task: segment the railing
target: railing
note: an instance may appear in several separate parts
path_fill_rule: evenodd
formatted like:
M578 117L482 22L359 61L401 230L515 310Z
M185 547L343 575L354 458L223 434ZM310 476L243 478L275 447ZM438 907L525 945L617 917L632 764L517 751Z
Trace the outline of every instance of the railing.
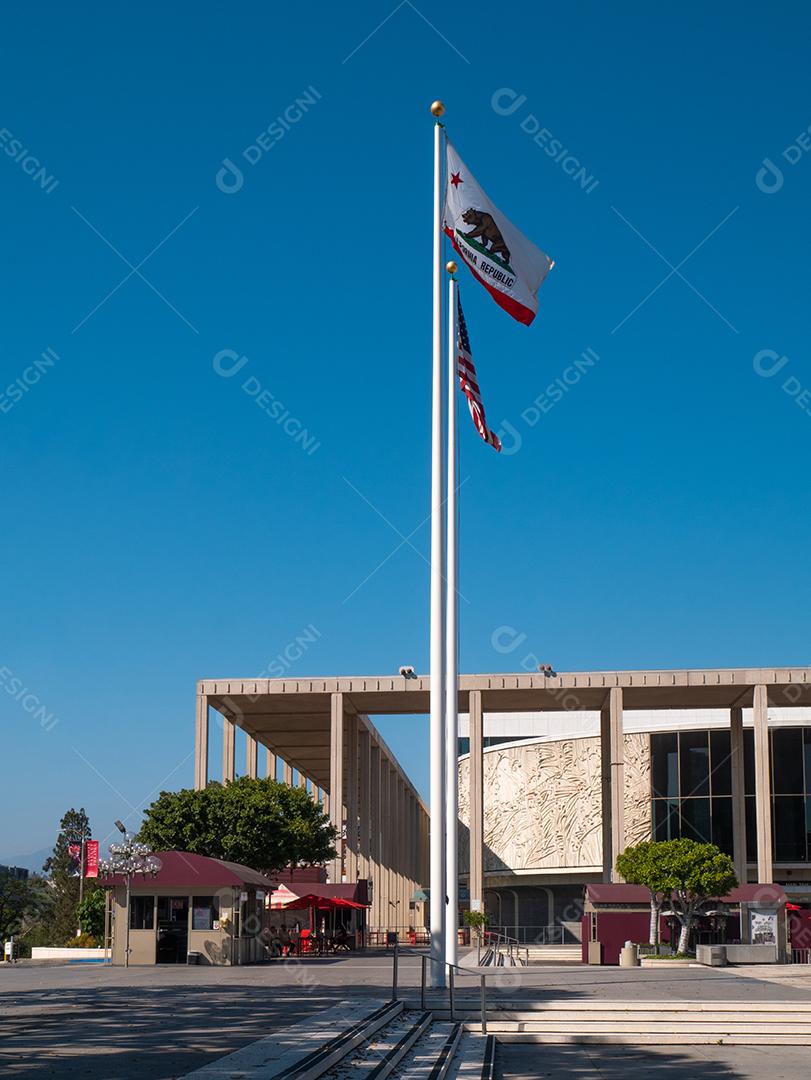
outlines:
M811 948L792 948L791 961L794 964L811 964Z
M467 975L473 975L472 971L455 964L451 964L430 956L421 955L421 991L420 996L421 1008L424 1012L426 1008L426 980L427 963L439 964L447 968L448 978L447 982L450 1020L455 1023L455 972L459 971ZM479 972L480 990L480 1009L482 1034L487 1034L487 1015L486 974ZM393 981L393 1000L397 1000L397 962L395 954Z
M515 938L493 931L484 931L483 936L485 942L493 951L494 966L497 962L498 957L505 954L511 964L520 961L521 943ZM525 955L525 964L529 965L529 952L527 948L522 948ZM481 957L477 954L477 960L481 962Z

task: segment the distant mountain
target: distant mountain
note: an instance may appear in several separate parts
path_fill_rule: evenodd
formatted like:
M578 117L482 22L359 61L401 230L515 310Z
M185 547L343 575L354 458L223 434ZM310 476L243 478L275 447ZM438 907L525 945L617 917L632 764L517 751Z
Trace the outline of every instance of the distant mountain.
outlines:
M9 856L4 855L0 857L0 865L21 867L29 870L29 872L38 873L42 873L42 868L44 863L52 852L52 849L48 848L26 854Z

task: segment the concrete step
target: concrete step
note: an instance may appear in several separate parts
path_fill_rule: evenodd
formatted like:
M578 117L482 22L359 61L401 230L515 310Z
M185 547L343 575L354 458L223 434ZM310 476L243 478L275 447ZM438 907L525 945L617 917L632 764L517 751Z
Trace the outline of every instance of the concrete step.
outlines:
M644 1034L639 1033L629 1034L617 1033L593 1035L582 1032L576 1034L552 1032L503 1032L496 1036L498 1042L509 1042L553 1045L574 1044L640 1046L727 1045L777 1046L797 1045L802 1046L811 1046L811 1035L737 1034L733 1035L715 1034L711 1035L691 1033L668 1034L664 1033Z
M696 1019L686 1020L630 1020L588 1021L586 1026L580 1018L575 1020L488 1021L488 1033L512 1032L517 1033L525 1032L598 1035L603 1034L673 1034L687 1033L717 1036L741 1034L799 1035L811 1040L811 1024L755 1020L738 1020L704 1021Z
M445 1080L495 1080L495 1063L496 1041L495 1036L491 1035L484 1036L480 1033L463 1030L455 1053Z

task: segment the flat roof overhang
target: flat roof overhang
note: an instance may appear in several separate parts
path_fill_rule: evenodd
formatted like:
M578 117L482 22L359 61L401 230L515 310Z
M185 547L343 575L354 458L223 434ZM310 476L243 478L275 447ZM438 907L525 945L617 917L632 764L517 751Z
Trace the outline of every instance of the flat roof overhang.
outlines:
M752 707L755 685L766 685L769 706L811 706L811 667L791 668L701 669L599 672L491 674L462 675L459 679L459 710L468 712L468 693L473 690L481 691L484 712L597 711L605 705L611 687L623 688L623 710ZM362 716L427 714L430 707L430 679L426 676L358 676L287 679L205 679L198 682L198 693L207 696L209 704L327 790L329 781L331 694L343 693L346 708ZM367 724L376 741L386 746L372 724Z

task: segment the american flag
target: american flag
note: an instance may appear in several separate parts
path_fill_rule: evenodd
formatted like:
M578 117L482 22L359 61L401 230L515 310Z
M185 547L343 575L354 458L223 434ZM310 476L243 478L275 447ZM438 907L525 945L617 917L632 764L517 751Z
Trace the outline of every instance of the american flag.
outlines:
M458 337L457 370L460 381L460 388L466 397L473 422L482 439L499 451L502 447L498 436L487 427L484 408L480 393L475 366L472 358L468 333L459 295L457 292L458 322Z

